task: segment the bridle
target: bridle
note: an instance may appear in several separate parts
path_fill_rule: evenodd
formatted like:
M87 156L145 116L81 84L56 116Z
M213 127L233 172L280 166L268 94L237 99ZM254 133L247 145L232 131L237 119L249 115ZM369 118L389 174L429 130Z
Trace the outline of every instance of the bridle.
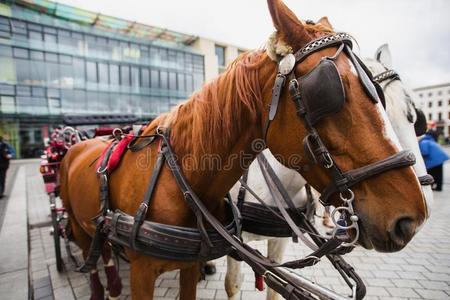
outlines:
M335 209L332 214L336 228L333 235L339 230L355 229L356 233L354 238L351 242L342 244L348 246L355 244L359 237L358 217L355 213L353 206L355 195L351 187L369 178L394 169L415 165L415 158L413 153L407 150L401 151L382 160L350 171L342 171L323 141L315 126L324 116L338 112L345 103L345 91L340 80L340 74L334 62L342 52L346 54L355 67L364 90L374 104L379 101L379 90L375 87L376 83L367 68L362 62L352 51L352 44L351 37L345 33L335 33L318 38L309 43L294 54L290 54L281 60L279 69L273 89L270 108L263 132L263 137L266 137L271 122L275 117L280 98L286 79L289 79L289 90L291 97L295 104L298 117L303 121L308 134L303 141L305 150L310 156L310 160L314 163L320 164L330 175L331 181L321 193L320 200L324 206L330 206L329 197L338 192L343 204ZM309 73L298 78L295 73L295 66L300 63L314 52L330 47L339 47L333 57L322 57L321 61ZM317 95L314 90L308 88L315 85L316 90L325 91L323 95L329 97L327 104L332 107L329 111L326 107L314 107L310 104L321 100L309 98ZM323 76L328 74L331 80L321 80ZM336 219L337 211L342 217L341 221ZM331 85L331 91L327 95L326 91ZM335 99L336 92L342 99ZM349 220L351 225L346 225ZM339 87L343 90L339 93ZM316 81L310 83L311 79ZM329 75L333 71L334 75Z
M373 77L373 80L381 86L383 91L392 83L396 81L396 80L401 81L399 74L395 70L389 69L385 69L387 70ZM414 124L415 129L416 133L416 136L420 136L425 133L426 129L426 122L423 122L423 128L420 128L419 118L424 118L423 112L415 107L414 103L411 102L416 112L417 118ZM428 174L418 177L419 181L422 186L432 185L435 182L432 176Z

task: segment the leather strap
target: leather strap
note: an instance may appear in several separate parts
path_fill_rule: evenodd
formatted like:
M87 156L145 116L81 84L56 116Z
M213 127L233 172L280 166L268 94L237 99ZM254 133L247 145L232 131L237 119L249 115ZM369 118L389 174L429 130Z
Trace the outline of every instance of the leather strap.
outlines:
M242 210L242 207L245 200L246 193L246 189L243 184L243 183L246 184L248 177L249 170L247 168L244 172L240 181L241 181L241 186L240 186L237 198L237 206L240 211Z
M283 200L287 205L292 212L296 213L296 219L301 219L306 217L299 213L284 187L279 179L276 175L272 168L263 154L259 154L257 158L259 164L264 178L269 188L271 195L284 218L291 228L293 233L293 238L294 242L298 242L299 237L310 249L315 250L317 249L317 246L310 242L303 234L289 214L281 201L274 191L274 186L281 195Z
M272 90L272 94L271 103L269 109L269 111L263 131L263 137L264 141L266 140L268 129L270 125L270 122L273 121L276 115L279 104L280 97L283 89L286 77L280 73L278 73L275 80L274 86Z
M415 159L414 155L411 151L407 150L403 150L395 154L380 161L364 166L360 168L341 173L346 186L350 187L369 178L394 169L411 166L415 164ZM335 182L333 182L325 188L322 192L320 198L323 203L328 203L328 198L334 193L339 191L339 188Z
M157 182L163 166L165 159L164 152L166 151L166 147L161 147L161 149L156 162L155 166L152 171L151 179L145 194L144 198L137 211L134 218L134 222L130 236L130 244L132 249L135 250L137 249L136 244L136 238L140 227L144 221L152 198L153 192Z

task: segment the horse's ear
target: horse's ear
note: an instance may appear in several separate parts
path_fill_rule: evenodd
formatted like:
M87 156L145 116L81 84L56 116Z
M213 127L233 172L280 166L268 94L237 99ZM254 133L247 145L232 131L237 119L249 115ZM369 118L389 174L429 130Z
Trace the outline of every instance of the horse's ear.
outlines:
M391 69L392 67L392 62L391 53L388 44L384 44L378 48L375 53L375 58L378 62L382 63L385 67Z
M330 28L328 29L333 30L333 27L326 16L325 16L321 18L320 18L317 23L318 23L324 26Z
M278 37L284 42L290 46L295 50L298 50L311 40L307 32L302 23L290 9L280 0L268 0L268 5L271 16L275 27L279 35Z

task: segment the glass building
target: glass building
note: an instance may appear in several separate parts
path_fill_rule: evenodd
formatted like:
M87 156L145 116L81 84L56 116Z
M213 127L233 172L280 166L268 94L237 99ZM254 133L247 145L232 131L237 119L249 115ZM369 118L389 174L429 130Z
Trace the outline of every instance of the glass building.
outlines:
M197 37L111 17L44 0L2 1L0 3L0 132L16 150L19 157L37 156L52 126L60 124L64 114L132 113L146 120L166 111L186 98L203 83L205 70L203 55L198 55L191 45Z

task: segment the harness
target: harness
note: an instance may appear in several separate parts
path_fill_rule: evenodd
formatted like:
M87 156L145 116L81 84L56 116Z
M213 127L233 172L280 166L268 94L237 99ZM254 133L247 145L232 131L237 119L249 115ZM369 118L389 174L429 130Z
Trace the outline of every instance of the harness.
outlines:
M374 76L373 80L379 84L380 86L384 83L382 87L383 91L392 83L397 80L401 80L400 76L396 71L391 69L387 69L387 70L375 76ZM411 101L416 113L417 118L414 123L414 127L417 138L418 137L426 133L427 128L427 124L426 117L424 113L421 109L416 108L414 102ZM432 176L428 174L418 177L419 181L422 186L431 185L435 182Z
M360 300L365 294L365 287L361 280L350 265L331 252L339 246L352 245L355 241L348 243L334 237L328 241L324 241L317 235L310 235L317 248L305 258L282 264L274 263L254 249L243 243L239 238L240 228L240 214L232 202L228 200L230 220L228 225L221 224L208 210L192 189L177 161L170 143L170 133L168 129L158 128L154 135L148 136L147 145L156 140L160 143L159 154L146 192L142 202L134 217L118 210L110 211L108 201L108 175L106 171L100 174L101 205L102 211L95 221L97 225L96 235L84 267L79 270L85 271L98 261L99 252L97 248L104 238L141 253L173 260L207 260L228 254L232 249L235 255L251 266L255 273L263 277L267 285L287 299L316 299L300 279L285 268L301 268L313 265L319 261L321 256L327 256L343 276L348 285L352 287L355 298ZM295 54L278 73L273 90L272 101L263 135L265 138L271 122L275 117L282 89L287 78L289 78L289 89L299 117L303 120L309 133L304 142L305 148L314 162L319 163L330 172L332 181L322 193L321 200L324 204L328 204L328 197L337 192L345 205L337 208L341 214L350 216L352 225L345 227L358 229L357 218L353 211L352 204L354 197L351 187L367 178L392 169L414 165L414 154L408 151L403 151L383 160L355 170L344 172L337 166L314 126L326 115L339 111L345 102L345 94L337 67L333 62L344 50L355 66L364 88L374 103L378 101L377 91L369 74L359 62L351 50L350 36L344 33L336 33L319 38L309 43ZM195 229L154 223L144 220L151 201L153 192L164 164L168 165L184 198L196 217L197 225ZM333 57L324 57L318 65L309 73L299 78L295 77L294 67L312 53L322 49L336 46L340 47ZM280 213L288 220L289 213L280 208ZM108 151L101 165L107 166ZM206 230L205 221L211 226L212 230ZM323 98L322 105L313 104ZM307 230L314 232L314 226ZM104 236L97 239L97 235Z
M340 224L333 218L336 227L333 233L333 238L339 230L355 229L356 233L354 239L349 243L344 243L344 246L351 246L358 240L359 234L358 218L353 209L354 194L351 188L355 185L369 178L393 169L411 166L416 162L413 152L407 150L401 151L382 160L344 173L336 163L314 126L323 118L339 111L345 103L345 91L343 87L340 74L335 62L341 53L345 52L356 70L363 88L373 103L380 101L379 93L380 89L376 87L377 83L373 79L371 74L365 65L351 50L352 43L350 35L344 33L337 33L316 39L305 46L294 54L288 54L288 61L296 61L287 68L283 68L283 72L278 72L272 95L272 101L263 134L265 138L271 122L275 117L282 89L285 81L289 79L289 91L296 107L298 117L303 120L308 134L303 141L304 148L313 163L319 164L328 171L332 181L321 192L320 201L325 207L330 205L329 198L337 192L343 204L334 210L332 217L338 212L351 222L347 225ZM322 49L332 47L339 47L332 57L323 57L319 63L309 73L297 78L295 72L295 66L311 54ZM280 64L284 64L283 59Z

